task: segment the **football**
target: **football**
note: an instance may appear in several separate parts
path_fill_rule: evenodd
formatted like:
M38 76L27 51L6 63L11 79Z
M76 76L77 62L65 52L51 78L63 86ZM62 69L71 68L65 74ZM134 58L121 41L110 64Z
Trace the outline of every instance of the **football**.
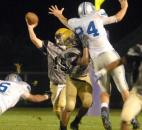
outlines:
M32 25L37 24L38 24L39 20L38 16L34 13L32 12L28 12L27 14L26 12L25 19L27 20L28 24Z

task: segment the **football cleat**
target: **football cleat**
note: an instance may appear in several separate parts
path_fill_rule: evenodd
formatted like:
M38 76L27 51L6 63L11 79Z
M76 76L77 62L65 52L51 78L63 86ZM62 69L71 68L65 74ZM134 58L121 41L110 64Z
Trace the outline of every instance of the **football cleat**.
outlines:
M112 130L111 123L109 120L109 115L108 108L104 107L101 109L101 113L103 125L105 129L106 130Z
M65 125L64 127L61 121L60 122L60 126L59 130L67 130L67 127Z
M72 123L71 121L70 128L73 130L79 130L79 125L78 127L79 124L74 121Z
M133 119L132 119L131 123L133 127L133 130L136 130L140 128L140 124L136 118L135 118Z

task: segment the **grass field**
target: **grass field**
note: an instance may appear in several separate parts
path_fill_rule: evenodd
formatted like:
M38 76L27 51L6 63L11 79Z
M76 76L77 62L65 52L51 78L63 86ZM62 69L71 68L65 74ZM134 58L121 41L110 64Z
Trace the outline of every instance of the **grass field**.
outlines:
M0 130L58 130L59 124L59 123L55 115L52 111L52 109L42 108L13 108L1 115L0 120ZM104 130L102 125L100 117L89 116L85 116L82 121L82 122L80 126L80 130ZM119 130L120 120L120 111L118 110L112 110L110 116L113 127L113 130ZM71 120L74 118L75 112L74 112L71 118ZM142 119L141 115L139 118L140 122Z

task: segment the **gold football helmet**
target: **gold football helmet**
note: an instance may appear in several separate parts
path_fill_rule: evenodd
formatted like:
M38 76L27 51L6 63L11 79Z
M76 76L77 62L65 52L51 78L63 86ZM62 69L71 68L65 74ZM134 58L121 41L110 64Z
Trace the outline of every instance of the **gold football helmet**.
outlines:
M65 46L66 48L70 48L76 46L77 44L75 34L74 32L66 28L60 28L56 31L55 36L56 44L60 46Z

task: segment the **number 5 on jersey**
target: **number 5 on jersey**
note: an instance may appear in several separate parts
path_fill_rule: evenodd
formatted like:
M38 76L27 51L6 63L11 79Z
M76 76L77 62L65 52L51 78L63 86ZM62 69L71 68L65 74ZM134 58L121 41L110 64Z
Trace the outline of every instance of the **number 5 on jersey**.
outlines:
M0 83L0 92L4 93L7 89L10 84L11 83L9 83L3 82L5 83Z

